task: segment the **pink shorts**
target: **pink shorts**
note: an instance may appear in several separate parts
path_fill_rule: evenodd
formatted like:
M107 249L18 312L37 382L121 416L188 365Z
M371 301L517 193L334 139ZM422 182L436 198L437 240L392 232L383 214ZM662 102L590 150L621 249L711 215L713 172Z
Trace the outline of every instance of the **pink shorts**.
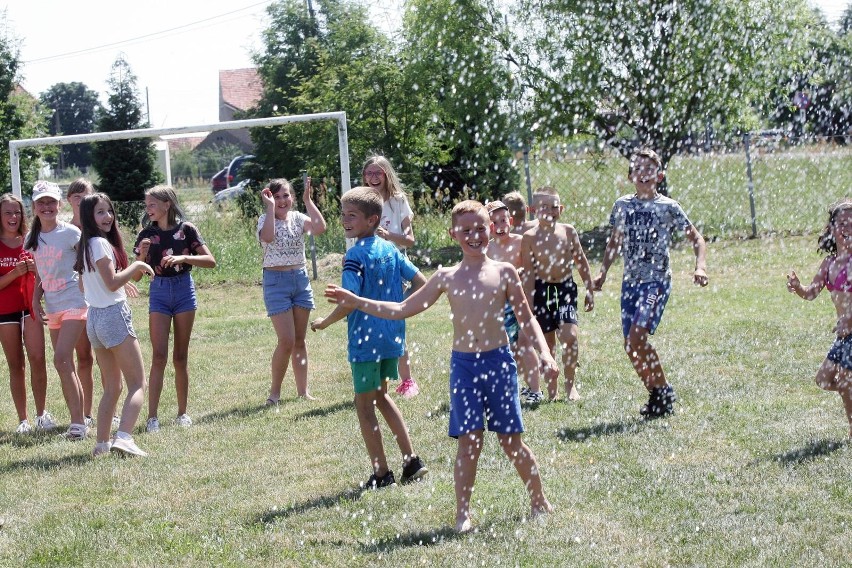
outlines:
M61 328L62 322L67 320L74 321L87 321L88 307L84 307L82 308L75 308L47 314L47 323L48 329L55 330Z

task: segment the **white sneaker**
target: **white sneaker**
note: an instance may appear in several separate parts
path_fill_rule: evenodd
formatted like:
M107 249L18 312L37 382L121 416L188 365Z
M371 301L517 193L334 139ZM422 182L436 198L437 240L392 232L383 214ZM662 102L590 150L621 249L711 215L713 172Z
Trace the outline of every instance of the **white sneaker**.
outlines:
M192 420L188 415L184 413L176 418L175 423L180 426L185 427L190 427L192 424Z
M80 441L86 439L89 433L90 429L86 425L82 424L70 424L68 431L64 435L66 439L73 441Z
M111 449L111 442L98 442L95 446L93 452L93 457L97 457L109 454Z
M135 443L133 439L128 440L117 437L115 437L112 441L110 450L126 456L133 456L146 457L148 454L139 448Z
M151 433L155 433L160 431L160 425L157 417L152 417L147 420L146 425L146 432Z
M49 431L54 430L57 426L56 422L50 413L45 410L42 415L37 418L35 426L36 430Z
M16 430L16 434L23 434L32 432L33 428L27 420L22 420Z

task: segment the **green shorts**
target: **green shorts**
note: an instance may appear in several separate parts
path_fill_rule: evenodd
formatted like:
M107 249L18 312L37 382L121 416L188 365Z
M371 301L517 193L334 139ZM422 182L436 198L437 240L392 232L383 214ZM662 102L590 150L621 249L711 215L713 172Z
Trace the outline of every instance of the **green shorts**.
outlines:
M371 392L380 389L384 380L398 380L398 358L389 358L374 362L354 362L350 363L353 378L354 390L356 394L361 394Z

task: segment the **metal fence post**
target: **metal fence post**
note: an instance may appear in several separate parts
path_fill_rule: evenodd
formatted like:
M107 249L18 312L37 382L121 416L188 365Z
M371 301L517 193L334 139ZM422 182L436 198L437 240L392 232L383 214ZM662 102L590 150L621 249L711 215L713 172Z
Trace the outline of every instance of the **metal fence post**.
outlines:
M745 133L743 137L746 160L747 172L747 181L749 197L751 218L752 233L751 238L757 238L756 219L756 213L754 197L754 186L752 170L752 165L750 151L750 133Z
M308 240L310 248L310 252L312 264L313 274L313 280L318 280L318 274L317 257L315 242L315 238L313 234L310 234ZM302 170L302 178L303 188L307 190L307 182L308 176L306 170Z
M523 156L527 193L527 201L528 205L532 205L532 191L530 170L529 163L529 153L530 149L528 141L524 141ZM528 214L529 220L533 220L533 215L530 211Z

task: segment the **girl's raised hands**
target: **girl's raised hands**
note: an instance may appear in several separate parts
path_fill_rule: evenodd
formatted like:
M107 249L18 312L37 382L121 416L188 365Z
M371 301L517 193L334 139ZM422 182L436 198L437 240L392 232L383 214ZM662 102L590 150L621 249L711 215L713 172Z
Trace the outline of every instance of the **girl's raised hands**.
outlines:
M311 177L307 175L304 188L303 197L303 202L308 203L312 201L312 194Z
M275 200L271 190L268 186L261 191L261 198L264 204L268 207L275 207Z

